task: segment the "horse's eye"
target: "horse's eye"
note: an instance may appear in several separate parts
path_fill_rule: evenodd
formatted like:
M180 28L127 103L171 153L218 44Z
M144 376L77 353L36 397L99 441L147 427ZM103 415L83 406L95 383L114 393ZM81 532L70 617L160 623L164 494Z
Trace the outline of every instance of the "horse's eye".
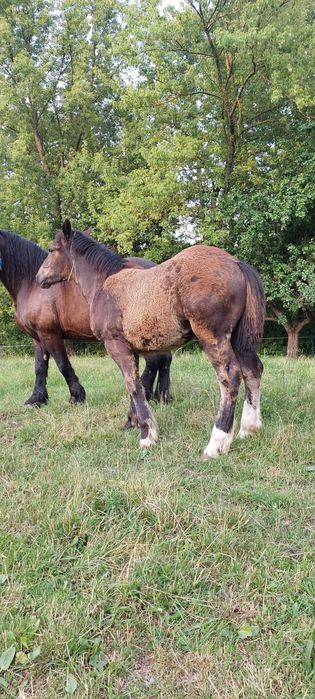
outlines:
M49 253L56 252L54 251L58 251L61 249L59 248L53 247L55 248L49 248Z

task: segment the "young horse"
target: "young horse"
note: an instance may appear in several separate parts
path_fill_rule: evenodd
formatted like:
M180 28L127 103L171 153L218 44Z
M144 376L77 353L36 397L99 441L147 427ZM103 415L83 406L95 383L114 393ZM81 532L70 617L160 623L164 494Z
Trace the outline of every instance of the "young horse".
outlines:
M89 308L77 284L70 280L68 284L53 286L49 292L41 290L35 282L35 276L40 266L47 257L47 253L34 243L11 232L0 230L0 279L8 291L14 303L17 325L32 337L35 350L35 385L32 394L25 404L38 406L47 402L48 398L46 386L49 358L51 354L70 389L70 402L75 403L85 401L85 392L76 375L68 358L64 342L64 339L95 341L90 325ZM158 373L157 387L154 395L157 399L167 401L169 396L169 379L171 354L148 358L142 378L147 398L153 397L153 386ZM132 267L149 268L155 265L151 261L128 257L128 264ZM133 426L130 420L125 427Z
M200 245L187 248L171 259L149 270L132 270L122 257L76 231L72 231L70 221L66 220L61 231L57 233L49 255L42 265L36 277L39 284L44 288L73 276L80 285L82 292L90 306L91 326L94 334L101 340L123 374L130 397L132 414L138 421L141 432L141 446L150 446L158 437L156 422L145 399L138 371L138 353L161 351L181 346L193 336L198 338L215 370L220 384L221 398L219 410L209 443L204 452L205 457L215 457L228 450L233 438L235 405L242 375L246 389L246 396L241 421L240 436L244 437L261 428L259 396L262 365L256 353L256 346L262 337L265 305L263 287L255 269L217 248Z

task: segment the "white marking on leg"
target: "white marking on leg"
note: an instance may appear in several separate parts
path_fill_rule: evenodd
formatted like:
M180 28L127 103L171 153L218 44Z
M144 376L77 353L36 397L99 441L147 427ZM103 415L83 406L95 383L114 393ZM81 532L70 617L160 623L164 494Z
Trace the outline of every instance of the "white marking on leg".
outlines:
M210 458L217 458L220 454L227 453L230 447L231 443L233 439L234 429L234 423L231 432L227 433L219 429L215 425L213 428L210 440L207 446L204 451L204 456Z
M140 439L140 446L143 447L148 447L152 445L157 441L158 435L158 430L156 421L153 415L151 413L151 416L148 421L148 428L149 426L147 438L144 438Z
M260 412L260 407L259 398L258 396L258 401L255 409L246 399L244 402L241 420L240 430L238 435L240 438L244 438L262 429L262 424Z

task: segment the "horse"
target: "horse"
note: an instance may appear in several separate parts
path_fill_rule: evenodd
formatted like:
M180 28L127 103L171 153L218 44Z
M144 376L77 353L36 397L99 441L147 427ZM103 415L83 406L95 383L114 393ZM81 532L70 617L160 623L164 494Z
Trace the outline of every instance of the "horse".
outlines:
M70 221L66 219L61 230L57 232L48 256L37 273L36 280L43 289L72 277L78 283L89 306L92 331L104 344L108 353L120 368L129 394L133 418L140 426L140 446L148 447L155 443L158 435L156 421L146 400L139 376L139 354L166 351L182 346L194 336L198 339L215 370L219 383L221 396L219 409L209 442L204 451L204 458L214 458L228 451L233 439L235 421L234 414L241 378L244 380L246 393L239 434L242 438L262 428L260 409L260 385L263 366L256 352L257 344L262 338L265 309L265 299L263 287L257 271L247 263L240 261L221 249L204 245L196 245L186 248L170 259L155 267L145 270L131 269L123 257L72 228Z
M90 327L89 307L84 298L78 285L71 279L68 284L52 286L50 292L42 291L35 281L35 276L48 253L32 242L12 232L0 230L0 279L9 293L14 303L16 321L20 329L32 337L35 354L35 384L32 394L24 403L28 406L40 406L48 402L48 396L46 384L50 354L54 359L58 368L68 384L71 404L85 401L85 390L79 381L69 360L64 340L97 341ZM171 353L145 357L146 365L142 378L147 400L154 398L166 402L169 398ZM151 268L156 263L143 259L132 257L126 259L126 264L133 268ZM126 427L134 426L131 419L126 423ZM157 383L154 391L154 382L157 377Z

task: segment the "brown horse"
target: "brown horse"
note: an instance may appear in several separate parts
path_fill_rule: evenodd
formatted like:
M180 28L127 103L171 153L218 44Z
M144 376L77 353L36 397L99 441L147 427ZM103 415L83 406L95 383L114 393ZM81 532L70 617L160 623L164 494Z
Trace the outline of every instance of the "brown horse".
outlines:
M138 355L145 352L165 351L182 345L194 336L198 338L215 370L220 384L221 397L219 410L209 443L204 452L205 457L215 457L228 450L233 439L235 406L242 376L245 382L246 396L241 421L240 436L244 437L261 428L259 395L262 365L256 353L256 347L262 336L264 320L265 302L261 281L255 269L218 248L199 245L187 248L168 261L147 270L131 269L126 261L119 255L71 228L70 220L66 220L61 231L57 233L49 255L42 265L36 277L39 284L44 288L72 277L77 280L90 307L91 326L94 334L104 342L107 351L117 364L123 374L130 397L133 413L140 426L142 446L149 446L157 439L157 426L144 395L138 372Z
M63 339L96 341L90 326L89 308L77 284L70 280L68 284L53 286L49 292L41 290L36 283L35 276L40 266L47 257L47 253L31 241L11 232L0 230L0 278L14 302L17 325L32 337L35 351L35 384L32 394L25 404L39 406L46 403L48 399L46 384L50 354L54 358L59 369L69 386L71 403L83 402L85 398L85 391L78 379L69 360ZM147 398L153 397L155 377L158 373L156 390L154 396L158 400L167 401L169 396L169 379L171 354L148 357L142 378ZM145 259L128 258L127 262L131 267L150 268L155 264ZM131 420L126 426L132 426Z

